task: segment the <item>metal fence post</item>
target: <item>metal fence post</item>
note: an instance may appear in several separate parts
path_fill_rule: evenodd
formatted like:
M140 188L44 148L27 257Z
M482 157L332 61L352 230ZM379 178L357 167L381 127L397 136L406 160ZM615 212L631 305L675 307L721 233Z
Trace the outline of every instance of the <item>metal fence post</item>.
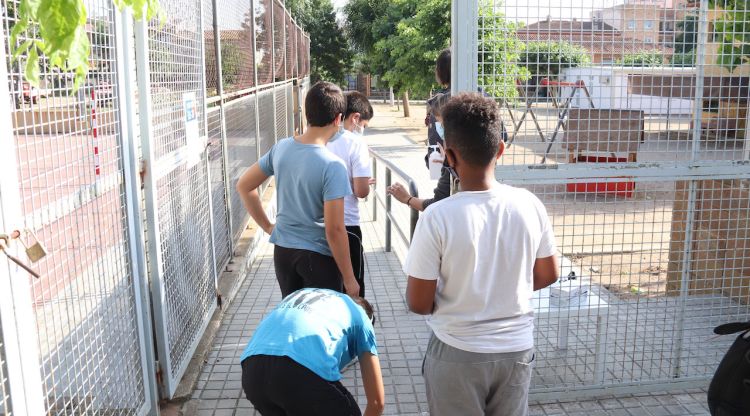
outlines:
M232 213L233 211L231 192L233 192L229 175L229 169L228 144L226 130L226 119L223 84L223 79L221 49L221 43L219 34L217 0L212 0L212 12L214 39L214 45L216 65L217 85L217 94L219 97L220 128L221 134L223 165L223 173L225 184L225 197L226 209L228 213L229 239L229 252L234 253L235 242L232 237L235 225ZM230 254L230 262L232 261Z
M43 384L41 377L37 336L28 275L9 262L5 256L0 253L0 321L0 336L4 349L10 400L8 406L12 406L12 414L25 415L45 415ZM9 233L13 230L23 228L23 222L16 156L16 145L11 118L12 110L9 105L9 100L4 98L0 102L0 127L4 133L0 137L0 146L3 150L0 154L0 233ZM6 56L4 52L0 56L0 79L8 80ZM8 81L0 83L0 97L10 97ZM5 36L0 33L0 40L5 44Z
M452 33L451 52L451 92L455 94L461 91L468 91L472 92L477 90L477 80L478 60L477 56L478 28L478 0L453 0L451 18Z
M390 253L391 249L391 232L392 234L391 214L392 196L386 192L386 201L385 234L385 251ZM386 168L386 181L385 185L386 189L390 187L392 178L391 171L387 166Z
M419 216L419 210L409 207L410 211L410 243L413 238L415 230ZM409 182L410 192L411 196L418 199L418 189L416 184L413 180Z
M688 193L684 248L682 262L678 309L675 326L677 334L672 353L673 359L673 378L681 378L684 339L685 335L685 317L689 292L689 287L692 264L691 260L692 252L694 222L696 221L697 186L697 180L688 180ZM700 148L701 123L702 119L706 58L706 44L708 40L708 0L701 0L700 5L698 25L698 37L696 59L696 75L692 137L691 161L697 161Z
M138 326L141 339L141 351L143 355L143 370L145 377L145 389L148 400L147 409L149 415L157 415L159 398L153 330L149 287L146 262L146 250L143 238L142 221L140 205L140 164L137 140L137 110L134 96L128 92L135 82L132 76L136 73L134 51L132 42L133 36L133 19L130 11L123 10L115 21L115 40L118 54L117 65L117 73L123 77L117 83L119 96L125 100L120 107L120 125L123 144L123 164L128 233L130 252L131 272L133 277L134 293L139 319Z
M203 145L204 161L204 166L206 174L206 187L208 206L210 213L208 217L209 221L210 239L211 245L210 249L211 261L211 267L213 274L215 288L217 299L217 306L221 306L221 294L219 291L219 282L218 271L216 267L216 252L215 229L215 224L213 212L213 197L210 165L209 161L208 138L207 96L206 83L206 75L205 70L206 66L205 51L205 32L204 15L201 9L198 15L199 20L200 56L201 67L203 68L201 79L201 87L203 95L202 106L204 133L202 139L206 139ZM202 10L202 3L198 2L198 3ZM217 50L217 55L221 52Z
M372 164L373 178L375 181L374 196L372 199L372 220L376 222L377 220L377 192L378 180L377 182L378 175L377 162L377 158L373 157L372 160ZM387 193L387 188L386 191Z

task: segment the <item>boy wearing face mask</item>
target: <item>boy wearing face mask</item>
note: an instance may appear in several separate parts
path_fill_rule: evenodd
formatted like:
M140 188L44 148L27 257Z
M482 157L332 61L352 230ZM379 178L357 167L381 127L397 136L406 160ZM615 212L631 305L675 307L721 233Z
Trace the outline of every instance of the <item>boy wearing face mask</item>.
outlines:
M431 416L475 415L500 416L528 416L528 393L534 356L533 291L549 286L559 278L559 268L553 228L543 203L528 190L498 183L495 178L495 167L505 148L501 133L499 108L496 102L477 93L463 93L451 98L441 109L445 130L445 157L461 179L461 191L430 206L419 219L403 266L408 279L405 297L410 311L429 316L427 322L433 332L425 353L422 369Z
M305 98L305 115L309 125L304 134L280 140L258 162L254 164L239 178L236 188L251 216L260 227L271 236L270 240L274 245L274 267L283 298L300 288L311 287L341 291L342 287L349 296L359 295L359 285L355 278L350 258L348 239L344 221L344 198L352 193L345 164L324 147L337 134L343 123L343 116L346 111L346 99L338 85L326 82L319 82L312 86ZM275 224L270 221L262 207L258 189L271 175L275 177L277 193L277 216Z
M411 208L416 210L423 211L431 204L449 196L451 192L451 174L445 163L444 156L436 160L429 160L429 154L428 152L427 163L439 163L443 164L441 175L435 188L433 198L423 199L412 197L406 189L401 183L395 183L386 190L398 200L398 201L407 205ZM450 93L445 93L436 95L429 100L430 109L430 113L434 118L434 129L435 133L440 139L434 143L441 149L443 148L444 138L444 129L442 123L441 109L450 98ZM441 155L444 153L440 150Z
M350 255L355 277L359 285L359 297L365 297L364 266L364 255L360 223L358 199L367 197L370 191L370 184L372 175L371 162L368 148L363 136L364 130L368 125L374 114L372 106L365 95L355 90L346 94L347 107L344 118L343 129L336 137L327 144L327 149L340 158L346 166L353 193L344 199L344 212L346 229L349 240Z

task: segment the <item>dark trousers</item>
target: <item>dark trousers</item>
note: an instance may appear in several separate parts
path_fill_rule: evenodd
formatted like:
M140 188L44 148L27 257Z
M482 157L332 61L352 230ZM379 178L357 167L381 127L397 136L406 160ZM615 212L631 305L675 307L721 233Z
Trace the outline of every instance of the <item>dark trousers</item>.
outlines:
M341 275L333 257L308 250L287 248L276 245L274 249L274 263L276 276L283 298L299 289L309 287L335 290L341 292L343 287Z
M317 416L360 416L361 412L353 396L339 381L334 382L328 381L286 356L255 355L242 361L242 386L247 398L262 416Z
M349 244L351 261L355 277L360 287L359 296L365 298L365 287L364 274L365 270L364 253L362 242L362 234L360 226L346 226Z

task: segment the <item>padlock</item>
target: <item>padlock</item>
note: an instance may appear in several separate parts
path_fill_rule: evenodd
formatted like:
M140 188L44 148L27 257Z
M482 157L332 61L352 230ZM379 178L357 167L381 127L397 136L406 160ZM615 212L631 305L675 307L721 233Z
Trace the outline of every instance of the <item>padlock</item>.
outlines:
M26 233L30 235L33 239L33 244L27 245L23 239L19 239L24 247L27 256L32 263L36 263L47 255L47 251L41 243L33 231L29 229L26 229Z

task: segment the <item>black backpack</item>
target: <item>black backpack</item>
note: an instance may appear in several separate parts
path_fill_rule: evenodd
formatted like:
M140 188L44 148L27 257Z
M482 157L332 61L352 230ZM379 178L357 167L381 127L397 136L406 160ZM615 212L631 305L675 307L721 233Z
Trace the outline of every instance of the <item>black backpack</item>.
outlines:
M707 397L709 409L712 416L745 416L750 415L750 322L738 322L718 326L714 330L715 334L724 335L741 332L723 358L719 365L709 386Z

